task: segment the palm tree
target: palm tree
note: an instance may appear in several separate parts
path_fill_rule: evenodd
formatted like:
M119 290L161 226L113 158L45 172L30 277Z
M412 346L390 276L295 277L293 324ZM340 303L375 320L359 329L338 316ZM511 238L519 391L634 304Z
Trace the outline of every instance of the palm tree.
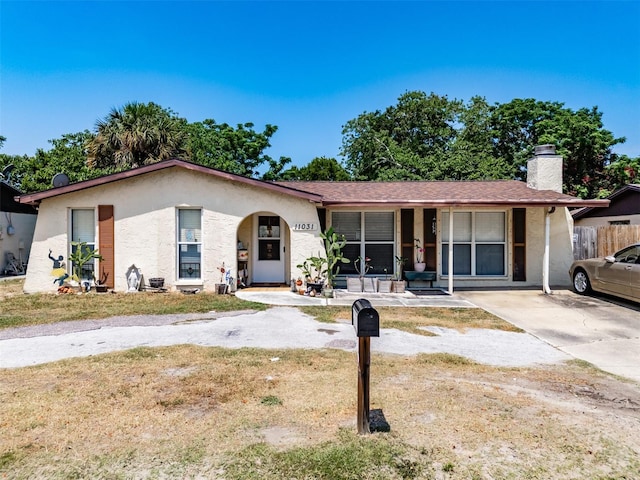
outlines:
M119 109L114 108L105 118L96 122L96 134L87 144L88 153L87 160L88 165L95 168L117 167L117 169L132 168L153 163L176 156L184 155L187 136L182 124L184 122L171 111L151 102L147 104L132 102Z

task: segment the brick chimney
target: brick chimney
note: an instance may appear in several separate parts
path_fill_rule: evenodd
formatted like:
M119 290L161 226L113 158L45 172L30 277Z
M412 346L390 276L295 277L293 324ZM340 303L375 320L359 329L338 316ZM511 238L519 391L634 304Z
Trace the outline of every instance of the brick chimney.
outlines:
M539 190L551 190L562 194L563 174L563 160L562 156L556 154L554 145L547 144L536 146L534 157L528 160L527 167L527 187Z

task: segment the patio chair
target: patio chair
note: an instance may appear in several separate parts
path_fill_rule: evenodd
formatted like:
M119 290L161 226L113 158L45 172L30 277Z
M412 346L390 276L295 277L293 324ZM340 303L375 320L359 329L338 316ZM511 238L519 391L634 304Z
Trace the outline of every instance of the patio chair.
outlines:
M18 260L12 252L6 252L6 264L3 273L6 275L22 275L26 273L25 267L22 262Z

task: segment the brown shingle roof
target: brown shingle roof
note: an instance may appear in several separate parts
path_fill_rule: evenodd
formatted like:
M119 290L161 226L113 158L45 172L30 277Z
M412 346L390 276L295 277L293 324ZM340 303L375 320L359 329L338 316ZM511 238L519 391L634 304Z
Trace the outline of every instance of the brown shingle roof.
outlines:
M182 168L219 178L240 183L259 188L263 188L315 202L321 201L319 196L310 192L301 191L287 186L246 177L222 171L174 158L148 165L104 176L43 191L19 196L15 199L21 203L37 205L41 200L106 184L170 168Z
M416 205L436 207L451 206L572 206L607 206L607 201L599 200L585 200L548 190L541 191L529 188L524 182L512 180L497 180L495 181L408 181L386 182L353 182L307 181L279 182L280 184L321 195L323 205L365 206L370 205Z
M540 191L528 188L524 182L507 180L491 181L420 181L364 182L302 181L276 182L268 182L241 176L195 164L179 159L171 159L149 165L36 193L22 195L16 198L21 203L34 205L45 199L102 185L168 168L183 168L220 178L296 197L327 206L408 206L417 205L429 207L460 206L532 206L607 207L609 200L585 200L551 191Z

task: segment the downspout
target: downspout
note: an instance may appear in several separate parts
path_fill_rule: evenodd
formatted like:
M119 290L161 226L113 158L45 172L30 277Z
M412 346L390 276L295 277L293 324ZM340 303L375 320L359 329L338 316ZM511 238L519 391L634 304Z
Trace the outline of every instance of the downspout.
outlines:
M453 244L453 222L453 208L449 206L449 232L448 236L449 240L448 245L448 294L453 295L453 268L454 263Z
M545 242L543 260L543 292L546 294L551 294L552 292L549 285L549 274L550 252L550 216L555 212L556 206L549 208L545 213Z

